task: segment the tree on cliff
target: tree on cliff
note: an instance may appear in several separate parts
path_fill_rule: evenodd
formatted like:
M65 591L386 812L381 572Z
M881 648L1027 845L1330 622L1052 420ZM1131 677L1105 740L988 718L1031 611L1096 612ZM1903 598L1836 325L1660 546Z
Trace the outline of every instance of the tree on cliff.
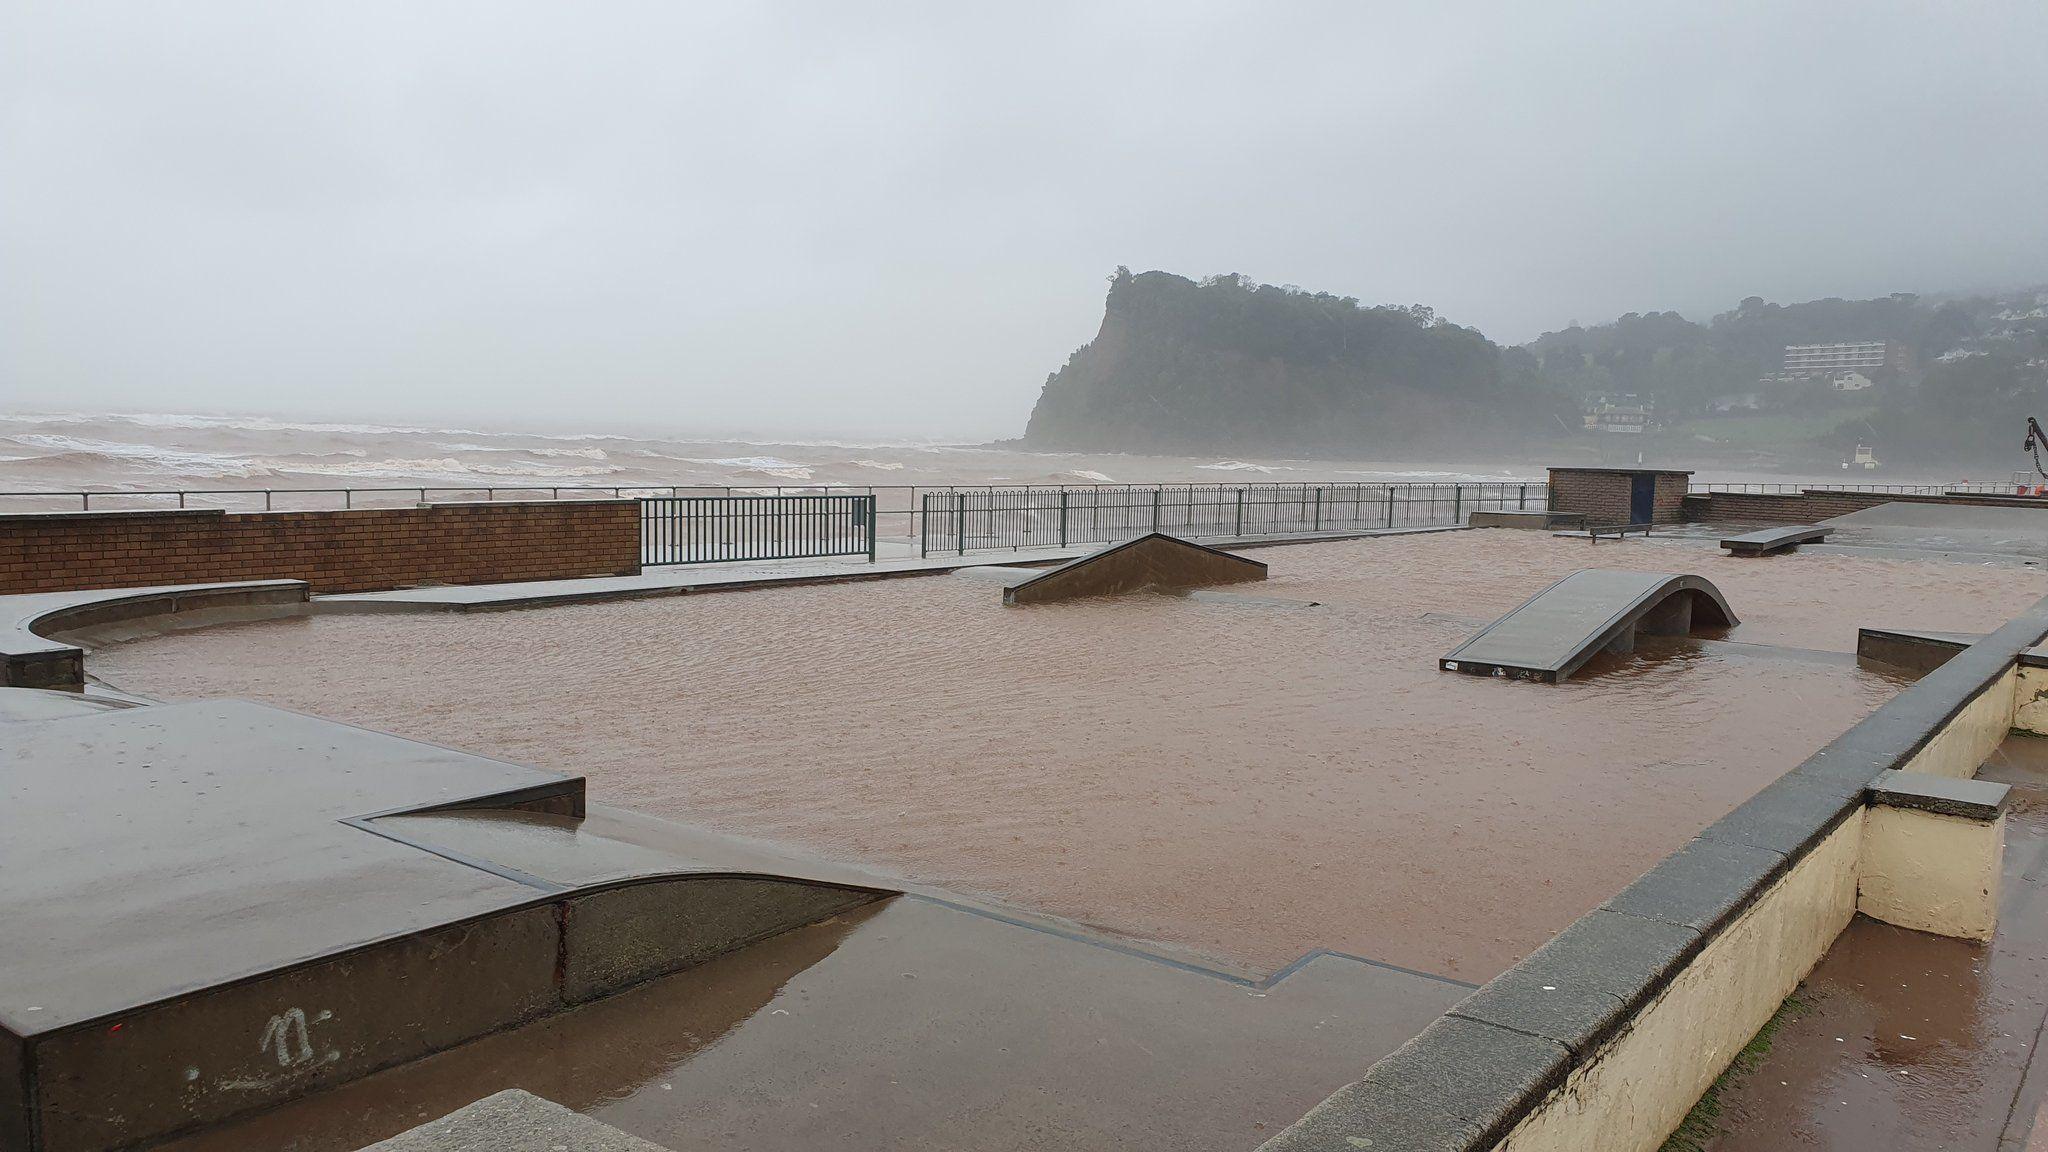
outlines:
M1163 272L1133 273L1120 266L1112 276L1101 330L1048 379L1028 425L1024 443L1032 447L1095 450L1303 452L1336 449L1401 449L1423 443L1505 442L1538 430L1563 431L1577 424L1576 406L1562 391L1546 386L1532 354L1503 350L1475 330L1448 323L1426 306L1363 306L1354 298L1259 284L1237 273L1195 281Z

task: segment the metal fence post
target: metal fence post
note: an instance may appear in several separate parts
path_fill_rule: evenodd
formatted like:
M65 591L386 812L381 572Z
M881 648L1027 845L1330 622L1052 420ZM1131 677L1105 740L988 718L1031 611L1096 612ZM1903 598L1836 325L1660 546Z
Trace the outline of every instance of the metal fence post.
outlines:
M956 549L959 554L964 556L965 548L964 523L964 493L955 491L955 533Z
M929 558L931 499L934 493L922 493L918 501L918 521L920 548L920 558Z
M866 499L867 557L869 563L875 563L877 558L877 550L876 529L877 525L876 498L870 494Z
M1462 516L1462 485L1454 485L1453 525L1458 524Z
M1152 494L1152 530L1155 534L1160 529L1160 505L1161 489L1154 487Z
M1524 483L1519 486L1518 503L1518 510L1526 510L1527 504L1527 494L1528 485Z
M1235 526L1234 535L1241 537L1243 533L1243 522L1245 489L1240 487L1235 490Z
M1068 545L1068 522L1069 502L1067 490L1062 486L1059 495L1059 519L1058 523L1059 537L1059 546L1063 548Z
M1320 531L1321 525L1322 503L1322 489L1319 485L1315 490L1313 526L1312 531Z
M1393 485L1389 485L1387 489L1386 510L1386 520L1385 527L1389 528L1393 527L1394 491Z

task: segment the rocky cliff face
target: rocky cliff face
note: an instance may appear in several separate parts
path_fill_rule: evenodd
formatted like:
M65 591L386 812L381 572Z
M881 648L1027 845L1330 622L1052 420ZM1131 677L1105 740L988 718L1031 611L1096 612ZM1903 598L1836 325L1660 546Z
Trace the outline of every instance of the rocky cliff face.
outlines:
M1535 388L1533 360L1527 369L1475 330L1444 323L1427 308L1363 307L1354 299L1263 285L1233 275L1198 282L1159 271L1134 275L1120 268L1111 285L1100 332L1048 378L1023 440L1033 448L1102 451L1261 451L1293 454L1312 450L1410 447L1431 441L1506 434L1548 422L1553 398Z

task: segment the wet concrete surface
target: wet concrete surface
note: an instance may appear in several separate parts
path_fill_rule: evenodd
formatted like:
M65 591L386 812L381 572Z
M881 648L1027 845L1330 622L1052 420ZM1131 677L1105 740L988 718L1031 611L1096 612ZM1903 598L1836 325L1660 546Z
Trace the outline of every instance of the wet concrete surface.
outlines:
M94 671L118 686L161 696L242 695L587 776L595 798L733 834L758 837L886 876L986 897L1265 973L1323 947L1479 982L1497 973L1888 698L1900 681L1852 666L1754 658L1753 644L1852 653L1861 623L1988 631L2048 591L2048 577L2028 571L1797 553L1764 561L1729 558L1688 543L1578 541L1496 530L1269 549L1266 594L1322 607L1269 609L1147 595L1005 610L982 581L945 577L463 616L324 616L151 638L92 654ZM1721 644L1646 645L1631 657L1599 657L1565 685L1512 684L1436 672L1435 659L1471 633L1456 617L1493 619L1568 572L1591 566L1701 573L1720 587L1744 622Z
M0 1025L28 1036L369 941L394 936L532 899L531 888L351 828L340 819L375 811L562 784L562 776L237 701L211 701L0 723Z
M1873 1149L2021 1152L2048 1143L2048 1132L2035 1120L2048 1095L2038 1051L2048 1005L2048 739L2015 735L1986 765L1979 777L2015 786L2008 822L1999 929L1988 945L1924 934L1857 917L1794 997L1799 1003L1776 1034L1766 1060L1721 1093L1722 1133L1701 1147L1712 1152L1773 1152L1820 1149L1856 1152Z
M1319 957L1268 987L1254 987L909 896L792 932L585 1008L464 1046L170 1145L166 1152L340 1152L401 1131L506 1087L520 1087L678 1152L700 1149L1037 1149L1102 1148L1251 1149L1467 994L1465 987L1334 956Z

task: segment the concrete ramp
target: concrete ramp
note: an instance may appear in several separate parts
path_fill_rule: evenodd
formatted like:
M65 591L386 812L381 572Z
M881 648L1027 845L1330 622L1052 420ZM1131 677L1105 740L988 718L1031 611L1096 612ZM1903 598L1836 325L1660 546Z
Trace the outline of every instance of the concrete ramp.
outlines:
M1703 576L1604 569L1586 569L1565 577L1491 624L1439 660L1441 670L1554 683L1569 676L1600 651L1632 651L1636 634L1686 635L1698 628L1719 629L1732 627L1739 621L1717 588Z
M278 1104L589 1001L884 897L877 888L803 872L802 865L698 831L667 838L622 818L590 820L582 780L232 700L81 712L33 699L49 720L8 723L0 740L0 924L0 1148L8 1152L94 1152L143 1144Z
M1005 604L1037 604L1087 597L1115 595L1144 590L1183 591L1222 585L1266 580L1266 564L1160 533L1152 533L1101 550L1007 586L1004 595Z

